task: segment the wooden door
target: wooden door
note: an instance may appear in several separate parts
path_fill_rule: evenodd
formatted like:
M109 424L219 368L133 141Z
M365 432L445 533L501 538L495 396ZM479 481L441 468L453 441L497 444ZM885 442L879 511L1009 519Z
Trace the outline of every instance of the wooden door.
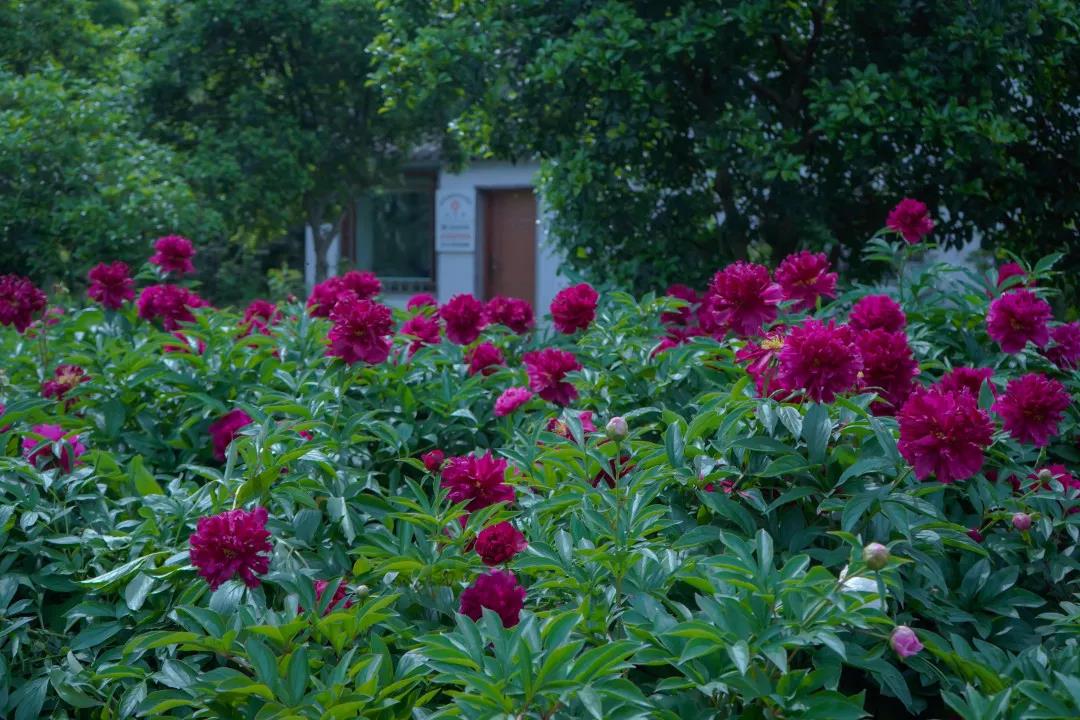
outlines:
M483 190L484 213L485 269L485 292L487 299L499 295L521 298L535 305L536 253L536 200L532 189Z

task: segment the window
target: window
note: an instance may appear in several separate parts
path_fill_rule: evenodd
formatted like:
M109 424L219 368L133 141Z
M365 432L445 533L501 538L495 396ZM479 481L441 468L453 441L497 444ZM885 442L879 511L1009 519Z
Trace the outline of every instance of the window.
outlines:
M363 197L357 204L355 228L356 268L373 271L384 283L384 291L403 293L434 290L434 251L435 177L430 174L407 175L404 187L379 190Z

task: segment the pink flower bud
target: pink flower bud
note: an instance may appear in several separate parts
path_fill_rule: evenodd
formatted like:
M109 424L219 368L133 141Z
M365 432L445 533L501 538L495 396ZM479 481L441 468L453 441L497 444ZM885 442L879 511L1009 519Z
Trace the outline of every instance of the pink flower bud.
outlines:
M1018 530L1022 532L1029 530L1031 526L1032 522L1031 516L1026 513L1019 512L1021 513L1015 513L1012 518L1012 525Z
M628 436L629 429L626 420L620 416L615 416L610 419L605 428L607 437L614 441L620 441L624 439Z
M908 658L920 652L924 647L918 638L914 630L907 626L900 625L896 627L891 636L890 640L890 644L893 650L902 658Z
M869 569L876 571L880 570L886 566L890 556L888 548L879 543L874 542L866 545L863 551L863 559Z

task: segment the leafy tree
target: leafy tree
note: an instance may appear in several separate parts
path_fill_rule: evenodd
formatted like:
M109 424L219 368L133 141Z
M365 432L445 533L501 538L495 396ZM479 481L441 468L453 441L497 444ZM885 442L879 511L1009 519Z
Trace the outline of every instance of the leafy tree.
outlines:
M438 0L428 3L385 3L389 31L378 43L385 58L382 85L393 89L393 106L424 109L447 84L461 90L455 126L476 153L544 158L544 194L554 213L555 232L573 263L642 287L678 279L702 281L718 263L737 255L787 252L801 244L829 248L835 259L848 258L900 197L914 196L939 209L938 239L960 244L981 229L994 241L1021 252L1066 251L1072 268L1080 268L1080 195L1080 139L1076 98L1080 97L1080 5L1064 0L1004 0L994 3L848 0L707 2L492 0L483 4Z
M205 208L183 176L183 163L171 149L144 137L115 54L108 51L115 46L120 31L95 24L90 15L102 4L68 0L54 3L4 1L0 6L0 30L6 40L0 48L0 266L71 286L82 281L88 267L101 260L122 259L135 264L145 259L150 239L165 232L184 232L195 237L218 236L223 232L218 214Z
M137 41L142 64L142 95L155 134L190 158L189 168L201 191L221 209L230 227L275 236L302 222L315 229L318 278L327 275L326 252L333 238L337 220L358 194L394 174L414 140L425 136L426 119L383 111L383 88L369 82L373 59L366 49L380 28L372 0L212 0L198 3L166 2L148 20Z

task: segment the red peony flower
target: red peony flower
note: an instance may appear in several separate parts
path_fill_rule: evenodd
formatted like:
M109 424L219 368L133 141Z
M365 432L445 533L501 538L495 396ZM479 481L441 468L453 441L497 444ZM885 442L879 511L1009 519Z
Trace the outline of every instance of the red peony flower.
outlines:
M160 267L163 271L181 274L190 274L195 272L192 260L196 251L191 241L181 236L175 235L169 235L157 239L154 243L155 252L151 257L149 262Z
M446 324L446 335L451 342L462 345L467 345L475 341L488 322L483 304L472 295L467 293L454 295L447 303L440 307L439 313Z
M474 511L501 502L512 503L515 497L513 488L505 484L504 480L507 464L504 459L497 459L489 451L480 457L470 455L450 458L441 469L441 486L448 489L451 502L456 503L468 500L467 510Z
M512 297L496 296L486 303L485 312L489 322L503 325L518 334L524 334L533 328L535 324L534 314L532 306L528 301Z
M525 589L519 585L513 573L507 571L493 570L479 577L461 593L459 612L477 622L482 618L484 607L498 614L504 627L512 627L518 624L526 595Z
M116 261L109 264L101 262L88 272L89 285L87 293L90 298L98 302L107 309L116 310L122 307L125 301L133 300L135 296L134 281L130 276L128 265L121 261Z
M805 251L787 255L776 270L775 277L782 290L784 300L796 301L794 309L798 311L813 311L819 297L835 298L838 275L834 272L829 272L829 261L824 253L813 253Z
M28 279L12 274L0 276L0 325L12 325L20 333L24 332L33 320L33 315L45 309L47 302L45 294L40 290Z
M1029 340L1039 347L1045 346L1049 340L1048 322L1052 319L1052 311L1049 303L1027 290L1021 289L1007 292L991 302L987 316L987 326L990 337L998 342L1005 353L1019 353Z
M500 349L488 341L477 345L465 354L469 364L468 375L480 373L486 376L494 373L497 367L506 365L505 359Z
M855 341L855 334L845 325L836 326L833 320L826 324L814 319L807 319L789 333L779 354L778 381L783 388L791 390L804 389L808 398L821 402L832 402L837 394L853 389L863 366L862 358Z
M440 327L438 319L424 314L419 314L406 321L400 330L402 335L412 338L408 352L410 357L422 347L441 343Z
M890 211L887 217L886 226L890 229L900 234L908 244L916 244L934 229L934 222L929 216L928 208L925 204L917 200L905 198Z
M151 321L161 318L164 329L171 331L178 329L181 322L193 322L195 318L191 309L207 306L206 302L195 293L185 288L173 285L161 284L146 287L141 293L137 302L139 318Z
M224 461L228 447L233 440L240 434L240 430L249 425L254 421L243 409L233 409L212 423L208 430L212 441L214 457L219 461Z
M269 327L277 324L281 321L282 315L276 304L267 300L255 299L245 308L243 323L246 327L245 336L253 331L266 335L270 334Z
M993 375L993 369L986 368L956 367L945 374L934 386L941 391L956 392L969 392L977 401L984 382L990 382Z
M360 299L371 299L378 295L382 289L381 281L371 272L351 270L339 277L340 289L347 291L351 291Z
M900 306L888 296L882 295L867 295L856 302L850 313L848 323L854 330L863 331L878 329L882 329L892 332L898 332L906 328L906 317Z
M236 509L198 519L196 532L190 536L190 560L213 591L238 574L249 588L256 587L261 583L256 576L268 573L272 546L269 540L270 535L265 526L269 515L264 507L257 507L251 511Z
M486 565L493 566L505 563L527 547L524 535L508 522L501 522L483 530L478 534L475 544L476 551Z
M579 330L587 329L595 317L599 295L595 289L587 283L581 283L561 290L554 298L550 306L550 310L555 327L560 333L571 334Z
M863 360L862 387L876 391L880 397L871 404L871 411L877 415L894 415L907 399L913 388L913 380L919 371L918 364L914 358L906 334L902 332L891 332L881 329L859 333L857 339L858 348Z
M1010 262L1002 265L998 268L998 274L997 287L1001 288L1009 278L1018 277L1026 280L1027 274L1023 268L1018 264L1014 262ZM1033 286L1035 282L1019 282L1017 283L1011 283L1009 287Z
M1080 321L1075 321L1071 323L1056 326L1050 332L1050 336L1053 342L1045 351L1045 356L1061 370L1072 370L1080 367Z
M1060 382L1039 373L1029 373L1016 379L1010 380L1003 395L990 408L1002 418L1004 429L1014 438L1022 442L1042 447L1048 444L1050 439L1057 435L1059 424L1070 404L1069 394Z
M502 417L510 414L530 400L535 395L529 390L522 387L511 387L504 391L495 402L494 407L494 415L498 417Z
M83 382L88 382L90 378L82 367L68 364L58 366L54 372L54 379L44 382L42 388L42 395L46 398L54 398L58 400L63 400L66 394Z
M352 607L354 603L351 599L346 599L346 594L348 589L346 582L340 582L323 614L324 616L336 609L344 609ZM321 601L326 590L329 586L329 582L325 580L317 580L313 583L317 603Z
M898 448L902 456L912 465L917 478L923 480L934 474L941 483L950 483L970 477L981 469L984 458L983 452L991 442L993 427L987 413L978 408L975 398L967 391L955 392L931 388L915 391L898 414L900 433Z
M412 296L408 301L406 307L407 310L412 310L429 306L437 308L438 307L438 303L435 297L427 293L420 293Z
M60 425L40 424L31 428L33 435L28 435L22 438L22 449L24 457L32 464L42 469L58 467L65 473L70 473L78 458L86 452L87 448L81 443L78 435L65 436L65 432Z
M777 315L777 306L784 296L779 284L772 282L768 269L763 265L738 261L715 273L699 312L704 330L718 334L730 330L743 337L760 334L764 325L773 321Z
M326 356L339 357L349 365L360 361L370 364L382 363L388 357L391 345L390 336L394 330L391 310L386 305L367 299L358 299L350 293L335 305L330 315L333 326L328 335L329 345L326 351Z
M683 284L674 284L669 286L665 294L670 297L677 298L686 302L688 305L676 311L665 312L661 314L661 322L667 325L674 325L687 326L691 324L693 313L692 307L700 302L697 292L693 289Z
M773 328L759 344L749 342L736 353L736 360L746 363L746 370L754 379L759 396L766 397L778 389L782 389L776 381L777 366L780 353L784 346L784 340L787 330L785 326L778 326Z
M435 449L421 455L421 459L428 471L434 473L440 469L445 459L445 453L439 449Z
M522 358L529 376L530 388L545 400L564 406L569 405L578 395L577 389L564 379L567 373L583 369L572 353L554 348L546 348L538 351L531 351L524 354Z
M338 301L344 291L339 277L331 277L321 283L315 284L306 303L308 314L313 317L329 317L331 311Z
M558 417L554 417L549 419L546 430L560 436L569 441L573 441L574 439L567 424ZM597 429L593 421L593 411L583 411L578 414L578 419L584 433L596 433Z

